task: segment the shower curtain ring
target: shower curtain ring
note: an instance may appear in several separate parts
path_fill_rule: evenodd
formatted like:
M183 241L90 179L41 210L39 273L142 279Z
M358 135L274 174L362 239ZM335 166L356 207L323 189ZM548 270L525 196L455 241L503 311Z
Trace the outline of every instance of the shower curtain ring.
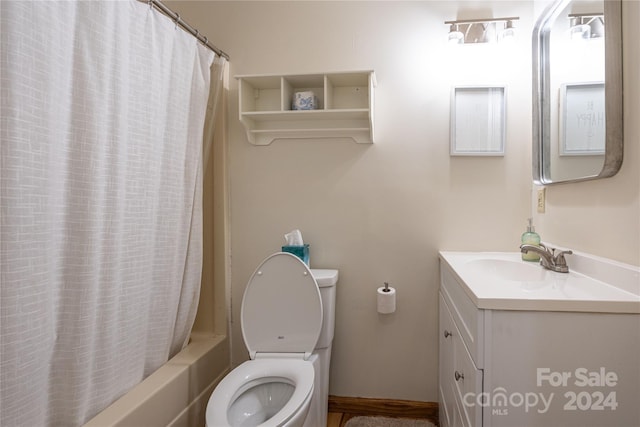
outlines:
M177 29L180 22L180 17L179 13L176 13L175 24L175 29Z

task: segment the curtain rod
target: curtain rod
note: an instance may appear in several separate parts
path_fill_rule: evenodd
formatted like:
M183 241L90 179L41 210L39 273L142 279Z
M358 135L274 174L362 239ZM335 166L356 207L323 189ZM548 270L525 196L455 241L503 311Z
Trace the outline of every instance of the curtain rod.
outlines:
M139 0L137 1L145 2L157 8L175 22L180 27L192 35L212 51L228 60L230 59L227 53L226 53L209 42L206 36L201 35L199 31L180 18L179 14L173 11L159 0Z

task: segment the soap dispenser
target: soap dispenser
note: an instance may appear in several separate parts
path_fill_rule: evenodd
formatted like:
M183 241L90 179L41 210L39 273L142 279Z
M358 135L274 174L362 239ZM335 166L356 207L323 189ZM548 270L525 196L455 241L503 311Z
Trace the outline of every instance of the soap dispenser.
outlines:
M535 231L534 227L532 223L532 218L528 218L528 224L527 231L521 235L521 244L527 244L539 246L541 241L540 237ZM540 255L532 251L526 253L522 253L522 260L527 261L540 261Z

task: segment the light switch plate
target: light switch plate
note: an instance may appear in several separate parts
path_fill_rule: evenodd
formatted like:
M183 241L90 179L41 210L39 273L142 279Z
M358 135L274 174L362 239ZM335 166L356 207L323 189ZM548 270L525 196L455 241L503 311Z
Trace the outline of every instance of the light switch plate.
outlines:
M545 192L546 188L542 188L537 190L537 212L540 213L545 213L545 207L546 201Z

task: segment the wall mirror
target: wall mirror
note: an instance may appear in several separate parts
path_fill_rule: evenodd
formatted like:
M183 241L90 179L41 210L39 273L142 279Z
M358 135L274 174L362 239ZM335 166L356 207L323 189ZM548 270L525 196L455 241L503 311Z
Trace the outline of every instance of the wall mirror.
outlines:
M609 177L617 173L622 163L623 151L622 32L621 24L622 0L555 0L546 8L537 21L533 33L533 176L536 184L551 184Z

